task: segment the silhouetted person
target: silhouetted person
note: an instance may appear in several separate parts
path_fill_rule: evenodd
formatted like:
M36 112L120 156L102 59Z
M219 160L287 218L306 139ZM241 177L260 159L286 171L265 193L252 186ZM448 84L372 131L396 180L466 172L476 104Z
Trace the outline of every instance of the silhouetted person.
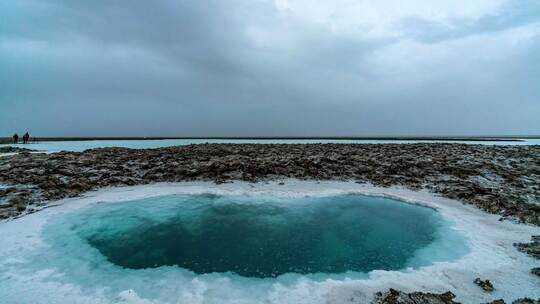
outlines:
M28 143L30 136L28 132L26 132L23 136L23 143L26 144Z
M13 140L14 144L17 144L19 139L19 138L18 134L14 134L13 136Z

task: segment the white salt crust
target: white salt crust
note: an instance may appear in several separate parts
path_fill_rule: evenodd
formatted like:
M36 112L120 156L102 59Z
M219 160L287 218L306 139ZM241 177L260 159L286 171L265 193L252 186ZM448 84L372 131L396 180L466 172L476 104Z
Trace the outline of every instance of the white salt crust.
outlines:
M417 192L396 187L382 188L351 182L282 180L270 182L251 183L239 182L218 185L206 182L163 183L151 185L105 189L87 193L84 197L61 200L53 203L53 207L13 220L0 222L0 298L3 303L223 303L369 303L374 293L392 288L410 292L418 290L436 292L451 291L457 295L456 301L464 303L481 303L500 298L510 301L520 297L540 297L540 280L529 272L531 268L540 266L540 262L516 250L512 243L529 241L532 234L540 234L539 227L498 220L499 216L487 214L472 206L457 201L439 197L425 191ZM104 281L101 289L93 285L85 286L79 282L66 282L62 272L51 266L30 272L21 270L32 267L31 253L47 250L48 245L42 236L43 228L51 217L69 213L99 202L117 202L173 194L197 194L202 193L245 195L271 195L283 197L335 195L349 193L382 196L434 208L454 223L454 228L469 242L470 252L456 261L435 263L434 265L402 271L371 271L367 279L347 278L340 279L332 278L315 280L301 275L284 279L248 279L229 274L196 275L170 267L162 267L137 274L149 277L144 281L145 287L159 291L161 296L158 300L146 298L138 293L140 282L128 288L112 293L106 289L109 283L114 291L115 281ZM490 279L496 289L491 293L484 292L472 282L477 277ZM133 270L127 272L122 286L128 285L133 276Z

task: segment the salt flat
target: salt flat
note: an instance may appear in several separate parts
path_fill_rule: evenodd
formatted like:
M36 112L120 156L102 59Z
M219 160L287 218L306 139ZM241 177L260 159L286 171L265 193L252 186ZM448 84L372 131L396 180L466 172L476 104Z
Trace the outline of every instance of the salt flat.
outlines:
M486 214L472 206L434 195L425 191L413 191L397 187L383 188L351 182L325 181L301 181L287 178L286 180L254 183L236 182L217 185L210 182L163 183L152 185L103 189L87 193L83 197L60 200L50 205L54 207L10 221L0 223L0 236L3 245L0 249L0 296L9 303L16 303L21 300L26 303L51 302L60 299L74 303L181 303L186 302L205 303L340 303L349 300L353 303L367 303L376 292L394 288L404 291L418 290L438 292L451 291L457 295L456 300L465 303L479 303L501 298L510 301L520 297L540 297L540 282L529 272L538 262L514 248L513 243L528 241L531 235L540 233L539 227L514 223L510 221L499 222L499 216ZM67 267L76 267L80 279L72 281L62 273L63 260L46 261L48 244L42 233L48 222L56 217L64 216L101 202L111 203L144 198L182 193L187 194L256 195L269 195L281 197L323 196L351 193L389 197L434 208L443 216L453 222L453 228L466 239L470 247L470 252L456 261L436 263L430 266L400 271L372 271L363 279L348 276L315 279L304 276L286 276L275 279L248 279L228 274L197 275L171 267L130 271L108 267L98 260L93 260L93 264L84 261L85 255L75 262L66 256ZM477 277L489 278L497 289L491 293L486 293L471 282ZM147 289L158 290L169 301L145 297ZM87 277L102 279L85 282Z

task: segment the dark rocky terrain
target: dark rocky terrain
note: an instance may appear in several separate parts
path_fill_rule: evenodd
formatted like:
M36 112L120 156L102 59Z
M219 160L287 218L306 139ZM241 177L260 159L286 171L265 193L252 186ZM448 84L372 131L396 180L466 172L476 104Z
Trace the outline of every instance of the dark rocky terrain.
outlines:
M514 246L520 251L532 256L537 259L540 259L540 235L536 235L531 237L531 242L525 243L515 243ZM540 270L538 270L538 275L540 275Z
M376 294L373 304L461 304L458 302L454 301L455 296L452 292L448 292L437 294L438 293L415 292L408 293L392 289L386 292L380 292ZM540 304L540 299L521 298L510 302L513 304ZM503 299L497 299L485 304L507 304Z
M450 292L440 294L419 292L406 293L393 289L389 289L389 291L383 293L381 292L377 293L375 296L374 304L416 304L420 303L441 304L459 304L459 302L452 301L456 296Z
M489 280L483 280L479 278L476 278L473 282L485 291L488 292L490 292L494 290L494 288L492 284Z
M540 146L501 146L442 144L400 144L356 145L339 144L279 145L206 144L155 149L137 150L122 148L107 148L88 150L83 152L35 153L21 153L0 158L0 184L4 185L0 190L0 218L12 217L31 210L44 201L72 197L99 187L197 180L208 180L220 183L233 180L255 181L276 178L288 178L327 180L350 180L382 186L400 185L413 189L425 189L441 195L475 205L488 212L518 219L523 222L540 225Z

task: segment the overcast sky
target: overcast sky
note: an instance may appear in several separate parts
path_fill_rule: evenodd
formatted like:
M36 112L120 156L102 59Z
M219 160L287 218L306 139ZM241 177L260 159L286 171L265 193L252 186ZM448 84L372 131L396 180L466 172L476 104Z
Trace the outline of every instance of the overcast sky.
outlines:
M0 0L0 137L28 131L37 136L328 136L540 134L540 0L413 0L336 0L328 1L306 0L91 0Z

